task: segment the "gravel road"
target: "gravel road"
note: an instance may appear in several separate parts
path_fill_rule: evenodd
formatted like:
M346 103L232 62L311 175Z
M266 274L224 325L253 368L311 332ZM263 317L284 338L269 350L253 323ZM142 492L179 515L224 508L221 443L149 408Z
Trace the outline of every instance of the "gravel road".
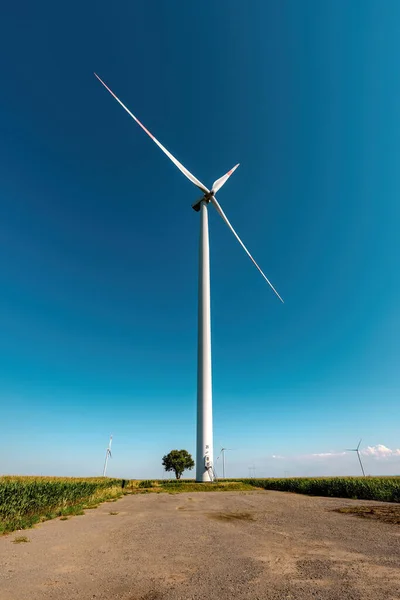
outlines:
M400 600L400 530L398 526L333 512L334 508L378 503L312 497L269 491L169 494L149 494L128 496L65 521L55 520L46 522L33 529L0 537L0 600L93 600L212 600L217 599L270 600ZM17 535L27 535L30 543L12 544Z

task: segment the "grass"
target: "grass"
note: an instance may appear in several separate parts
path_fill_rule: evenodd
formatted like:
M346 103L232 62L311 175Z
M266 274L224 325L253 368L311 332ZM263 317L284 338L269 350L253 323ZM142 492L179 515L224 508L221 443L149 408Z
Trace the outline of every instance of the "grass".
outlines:
M119 513L114 511L110 511L109 514L112 515L118 515Z
M30 542L29 538L25 536L17 536L13 541L14 544L26 543Z
M249 491L254 490L254 486L249 483L240 481L220 481L213 483L197 483L191 480L156 480L151 482L151 487L146 480L146 486L141 486L139 481L137 486L132 484L128 488L131 493L157 493L166 492L172 494L195 492L200 492L217 491L221 492L238 491Z
M250 484L239 482L228 482L206 483L199 483L189 482L191 483L171 484L162 485L163 491L167 491L174 494L178 493L199 492L217 491L221 492L238 491L248 491L254 489Z

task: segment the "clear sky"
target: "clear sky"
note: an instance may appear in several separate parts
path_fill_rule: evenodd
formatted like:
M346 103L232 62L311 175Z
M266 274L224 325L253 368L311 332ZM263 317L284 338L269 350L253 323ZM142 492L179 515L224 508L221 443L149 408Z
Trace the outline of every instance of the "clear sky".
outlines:
M214 418L214 446L228 445L227 476L245 476L253 463L259 475L359 473L355 455L340 453L362 441L367 473L399 473L400 305L400 80L399 57L400 5L398 1L306 1L130 2L12 3L3 8L0 29L0 285L0 388L2 444L1 473L99 475L110 433L115 436L109 475L128 477L162 477L161 456L174 447L195 452L198 216L190 206L200 195L95 79L95 70L168 149L208 186L239 161L241 165L218 195L222 208L286 303L279 302L214 210L210 213Z

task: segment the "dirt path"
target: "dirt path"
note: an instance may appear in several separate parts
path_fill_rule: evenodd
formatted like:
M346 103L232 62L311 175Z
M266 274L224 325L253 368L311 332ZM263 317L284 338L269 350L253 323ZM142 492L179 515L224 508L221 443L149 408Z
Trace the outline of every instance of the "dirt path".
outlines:
M155 494L128 496L66 521L53 520L21 533L30 538L30 543L12 544L18 533L0 538L0 600L76 599L83 600L150 600L191 599L300 600L304 599L333 600L398 600L400 596L400 530L398 526L331 512L335 508L368 502L311 497L275 492L246 492L177 494Z

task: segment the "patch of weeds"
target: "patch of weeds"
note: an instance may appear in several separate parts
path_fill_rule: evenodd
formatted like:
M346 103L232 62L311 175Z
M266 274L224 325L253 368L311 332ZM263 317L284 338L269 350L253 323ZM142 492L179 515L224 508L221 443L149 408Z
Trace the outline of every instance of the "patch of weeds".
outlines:
M364 506L353 506L334 509L334 512L345 514L354 514L359 517L372 519L394 524L400 524L400 506L396 505L384 505Z
M84 515L84 509L88 508L86 505L82 504L78 504L76 505L67 507L62 510L62 516L75 516Z
M61 521L65 521L69 519L69 517L67 516L64 516L60 517L60 519Z
M156 591L149 591L143 596L141 596L140 600L161 600L162 597L160 593Z
M149 480L143 480L139 482L138 487L141 488L152 488L153 486L153 481Z
M26 543L30 542L29 538L25 536L17 536L13 541L14 544L25 543Z
M118 515L119 513L114 511L110 511L109 514L112 515Z
M251 513L243 512L231 512L233 513L225 512L219 513L209 513L208 516L213 519L230 522L239 521L255 521L254 517Z

